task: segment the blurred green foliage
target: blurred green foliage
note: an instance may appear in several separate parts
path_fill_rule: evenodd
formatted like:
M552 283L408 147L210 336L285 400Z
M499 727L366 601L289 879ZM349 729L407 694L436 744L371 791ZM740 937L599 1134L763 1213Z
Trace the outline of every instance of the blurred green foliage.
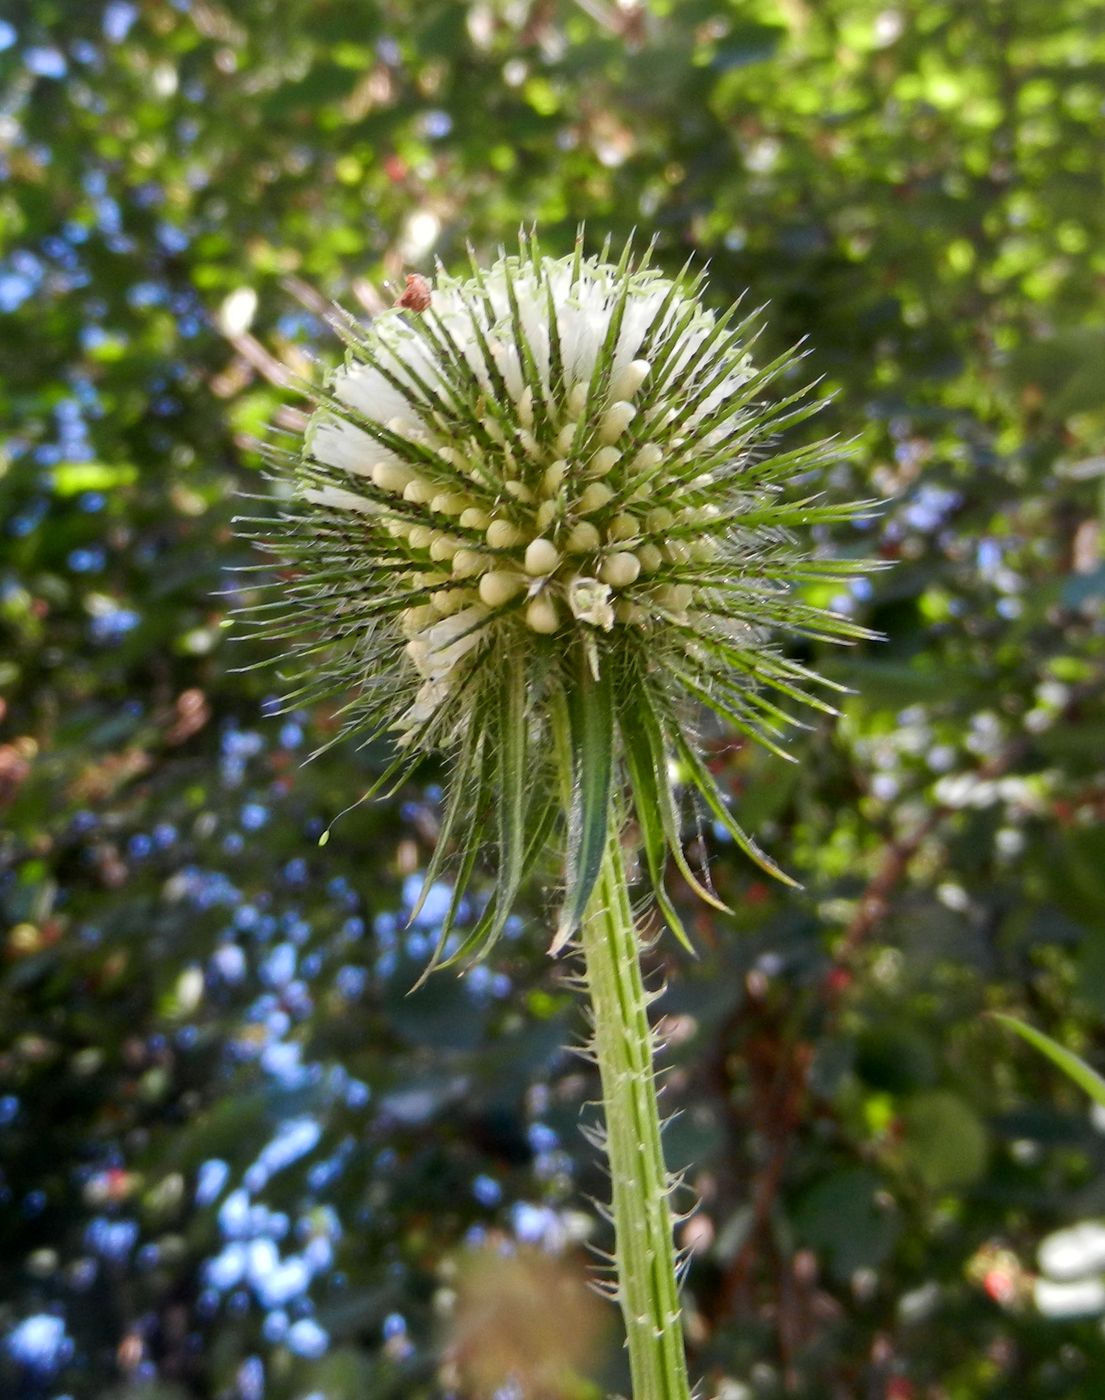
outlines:
M708 830L714 877L735 919L687 906L702 952L694 964L664 941L652 960L668 981L670 1152L703 1202L687 1229L692 1365L711 1397L1092 1398L1105 1384L1105 1342L1092 1305L1059 1317L1033 1305L1035 1248L1049 1230L1105 1215L1105 1141L1078 1092L979 1013L1009 1009L1100 1064L1105 1003L1105 737L1103 616L1105 11L1077 0L652 0L424 0L355 5L322 0L12 0L0 21L0 549L0 895L6 927L0 1006L0 1390L15 1397L431 1397L462 1393L473 1352L499 1354L456 1298L458 1272L526 1240L562 1262L568 1291L604 1180L574 1124L595 1083L564 1047L580 1033L578 1010L544 951L542 889L490 967L409 996L433 922L404 931L402 909L435 836L435 781L344 817L323 851L316 838L377 770L380 754L337 749L300 763L334 729L329 715L274 716L263 652L236 645L227 614L249 594L248 554L230 527L242 493L268 494L253 441L271 424L296 429L295 383L334 359L330 302L369 314L406 271L459 265L468 239L484 254L534 220L549 251L565 250L584 219L591 237L654 234L664 263L709 259L713 296L770 302L765 354L808 334L811 368L836 394L823 424L858 442L829 489L889 500L882 520L842 544L899 566L837 602L887 634L886 645L817 659L854 690L842 717L799 738L792 767L718 739L715 762L748 824L805 884L801 896L771 887ZM583 1398L620 1383L621 1358L595 1334L593 1353L560 1391ZM503 1299L525 1292L525 1270L512 1260Z

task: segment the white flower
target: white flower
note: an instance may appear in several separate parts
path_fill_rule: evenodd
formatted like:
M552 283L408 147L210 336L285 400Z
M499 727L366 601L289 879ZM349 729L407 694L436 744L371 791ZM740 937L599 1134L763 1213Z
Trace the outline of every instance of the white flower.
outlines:
M1037 1308L1044 1316L1062 1318L1092 1316L1105 1311L1105 1280L1097 1277L1062 1283L1040 1278L1035 1281L1033 1291L1034 1300Z
M774 749L790 718L769 693L828 709L809 689L819 678L768 646L773 630L791 628L812 639L843 640L865 635L863 627L790 597L791 585L849 577L866 566L811 557L790 542L793 528L862 515L863 506L828 506L809 495L808 475L830 459L824 443L777 451L773 434L817 408L800 389L767 402L768 390L795 362L786 355L757 371L747 352L749 322L709 310L698 297L700 279L632 265L630 248L615 266L601 258L544 258L528 237L519 252L462 281L440 271L435 285L413 276L397 306L349 335L348 357L319 399L296 470L301 513L275 547L294 567L283 625L303 658L302 701L348 688L356 696L344 712L351 732L397 734L397 771L444 747L455 754L444 832L470 846L484 838L490 813L503 867L498 895L472 937L480 947L500 931L533 854L522 834L560 809L551 735L573 747L577 800L594 808L569 820L568 894L560 934L578 921L596 871L575 846L606 822L614 783L627 782L638 812L650 876L668 922L680 925L661 888L665 847L695 884L683 858L670 770L673 757L713 814L760 865L779 873L734 821L687 728L697 706L708 705L739 732ZM785 494L794 477L802 479L799 500ZM258 626L273 627L272 610L260 610Z
M327 485L320 488L307 488L304 492L304 499L315 505L358 514L378 514L380 508L376 503L355 492Z
M1039 1249L1039 1263L1042 1270L1056 1281L1067 1281L1098 1273L1105 1273L1105 1224L1095 1221L1084 1221L1051 1234L1045 1238Z
M576 577L569 582L567 591L569 608L576 619L607 631L613 627L615 619L614 610L610 602L611 590L609 586L593 578Z

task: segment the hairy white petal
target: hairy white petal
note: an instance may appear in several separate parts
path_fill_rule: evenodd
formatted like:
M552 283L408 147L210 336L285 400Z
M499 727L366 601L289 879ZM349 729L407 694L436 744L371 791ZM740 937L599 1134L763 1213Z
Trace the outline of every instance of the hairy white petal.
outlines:
M402 394L378 371L368 366L354 365L340 370L335 374L331 388L335 398L374 422L385 423L396 417L410 418L414 416L410 399Z
M376 503L358 494L337 487L326 486L319 488L308 488L302 493L306 500L319 506L366 514L377 514L380 508Z
M484 637L484 624L489 614L487 607L472 605L433 625L422 636L428 648L424 663L420 668L428 678L435 681L445 679L468 653L480 644Z
M342 419L328 418L320 422L314 430L310 440L311 452L317 461L355 475L370 476L382 456L381 448L362 430Z
M405 732L396 741L400 748L410 744L414 736L414 731L431 719L440 706L446 702L450 693L450 686L447 680L434 681L428 680L421 685L412 704L395 722L395 729Z

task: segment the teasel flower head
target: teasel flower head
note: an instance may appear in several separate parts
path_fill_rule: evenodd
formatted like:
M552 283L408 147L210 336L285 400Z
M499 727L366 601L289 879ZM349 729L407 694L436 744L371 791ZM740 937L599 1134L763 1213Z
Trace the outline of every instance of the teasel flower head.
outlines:
M821 558L794 532L863 515L873 503L828 504L811 491L811 476L840 454L825 442L781 448L778 434L821 407L808 389L787 393L795 352L757 367L751 353L756 317L706 308L700 274L666 275L628 245L620 257L543 257L534 236L522 235L519 252L467 277L411 278L397 305L365 327L345 322L346 360L318 396L301 448L273 459L294 477L294 502L267 544L290 568L255 614L258 627L287 639L281 663L297 662L301 681L289 703L345 694L342 734L393 742L393 761L376 787L403 781L426 755L442 754L449 764L442 828L425 886L438 879L447 854L456 854L455 894L435 960L441 962L481 848L494 848L498 878L490 901L453 956L484 952L501 932L523 881L552 839L565 842L565 889L553 951L571 937L593 889L609 822L633 815L654 894L669 925L686 939L662 877L668 854L703 898L720 904L705 880L689 868L681 844L683 797L688 791L760 866L786 879L732 815L695 739L704 711L779 754L792 701L825 710L818 676L779 650L782 635L845 642L866 634L847 617L816 609L795 594L810 581L845 579L864 565Z

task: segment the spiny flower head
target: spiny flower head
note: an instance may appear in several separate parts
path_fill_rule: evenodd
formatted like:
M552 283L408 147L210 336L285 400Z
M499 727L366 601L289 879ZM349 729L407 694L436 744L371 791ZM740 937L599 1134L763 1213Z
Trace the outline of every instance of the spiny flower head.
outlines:
M830 460L825 442L777 451L777 433L821 406L804 391L772 397L771 386L792 367L793 352L757 369L750 354L752 316L717 315L700 301L700 275L667 276L627 248L616 265L601 257L544 258L533 237L522 236L520 251L461 281L439 270L435 286L413 277L398 304L366 328L346 325L347 359L318 396L302 449L282 459L294 472L297 503L273 547L296 571L258 611L258 626L281 629L299 658L304 682L291 701L349 691L344 730L369 739L390 732L397 754L382 781L403 780L426 753L445 752L452 761L443 825L427 888L454 840L460 848L454 915L487 835L498 848L497 890L460 952L482 951L500 932L525 876L565 816L567 888L554 948L575 929L595 882L608 823L628 792L655 892L667 921L684 937L662 881L668 851L703 897L717 903L684 860L672 764L754 860L779 873L734 820L692 737L696 716L705 706L742 734L778 751L777 736L792 720L777 703L778 695L828 709L809 689L819 678L770 644L779 629L834 641L861 636L864 629L792 597L794 585L846 576L864 565L813 558L792 542L791 529L858 516L869 503L834 507L784 490Z

